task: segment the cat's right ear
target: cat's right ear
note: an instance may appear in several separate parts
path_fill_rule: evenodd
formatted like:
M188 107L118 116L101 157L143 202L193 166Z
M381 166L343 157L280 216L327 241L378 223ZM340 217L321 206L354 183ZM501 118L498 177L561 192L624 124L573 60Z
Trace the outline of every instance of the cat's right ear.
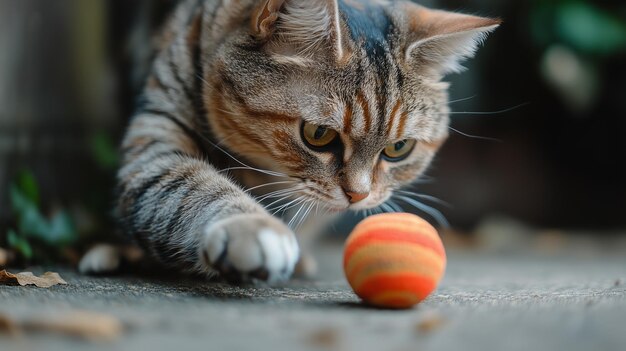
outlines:
M464 68L460 65L462 61L473 56L478 46L483 42L486 37L500 25L502 21L496 18L487 18L445 11L429 9L420 5L408 1L402 3L402 10L409 28L405 55L406 61L412 63L424 72L429 72L441 75L460 71Z
M261 3L253 13L251 23L252 34L259 40L268 40L274 33L276 23L279 17L279 14L286 0L263 0Z

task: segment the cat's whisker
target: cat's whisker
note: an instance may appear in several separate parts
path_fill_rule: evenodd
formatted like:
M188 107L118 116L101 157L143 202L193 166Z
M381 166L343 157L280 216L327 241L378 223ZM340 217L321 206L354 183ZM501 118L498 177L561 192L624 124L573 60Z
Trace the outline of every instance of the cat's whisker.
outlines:
M282 204L277 206L278 207L271 207L274 205L281 202L288 200L294 193L288 193L288 194L275 201L265 207L270 211L276 211L272 213L275 214L283 210L283 211L287 209L287 207L293 204L297 205L298 201L302 200L304 196L302 195L292 200L286 204Z
M433 196L428 195L410 191L402 190L398 190L395 192L408 196L413 196L426 200L428 200L437 204L450 208L453 206L447 202Z
M429 215L434 219L441 225L446 228L450 226L449 223L445 217L441 212L434 208L424 204L412 198L406 196L400 195L395 195L396 198L408 204L425 213Z
M503 141L499 139L487 137L472 135L458 130L450 126L448 128L454 132L455 132L461 135L472 139L483 140L488 141L501 143Z
M298 223L296 224L295 228L296 232L300 227L306 220L313 207L315 206L315 201L313 200L311 200L310 204L309 204L307 209L306 209Z
M296 202L299 197L295 199L291 199L291 197L295 194L293 193L289 193L279 196L275 196L279 198L268 205L264 206L269 212L273 212L273 214L277 214L280 210L294 202ZM286 201L291 201L290 200L292 201L287 204L282 203Z
M266 200L284 196L286 195L290 195L293 191L292 189L280 189L282 190L277 190L256 198L257 202L261 203Z
M521 104L508 108L496 111L456 111L458 112L453 111L448 114L452 115L494 115L507 113L526 106L531 104L528 102L526 102Z
M458 99L447 102L447 104L452 104L467 101L471 100L477 97L477 95L473 95L473 96Z
M289 188L276 190L269 193L263 195L257 198L257 201L261 202L269 198L273 198L285 195L286 194L290 194L295 193L301 190L302 189L294 186Z
M292 181L285 181L273 182L260 185L250 188L246 189L246 192L251 192L257 189L269 186L294 183L298 182L294 180Z
M456 103L467 101L473 99L477 97L477 95L473 95L465 98L455 99L457 100L446 101L434 105L431 107L437 108L435 107L445 106ZM445 113L440 113L443 114Z
M292 225L294 223L304 207L307 205L308 201L312 201L309 199L305 199L301 204L300 202L299 208L295 214L293 216L287 225L291 228L293 228Z
M392 207L395 211L399 213L404 212L404 209L396 203L391 199L390 198L387 202L388 205Z
M270 211L275 211L271 214L275 215L280 212L282 211L283 213L288 210L299 205L307 200L305 196L301 195L292 201L274 208L271 208ZM287 198L292 195L288 195L288 196L278 201L283 201L287 199Z
M239 169L246 169L255 171L269 175L279 177L290 177L287 175L279 172L264 170L257 168L251 166L241 161L232 155L224 149L205 136L200 133L199 136L208 143L225 154L226 155L242 166L244 166ZM230 169L219 170L219 173L230 170Z
M270 209L271 212L274 217L280 213L284 214L287 211L303 203L305 201L302 199L298 199L298 201L297 201L292 204L290 202L289 206L281 206Z
M246 167L232 167L223 169L219 171L218 172L218 173L222 173L227 172L234 170L246 170L253 171L277 177L288 177L290 176L284 174L272 171L264 170L255 168L248 166L244 166Z
M388 213L392 213L396 212L393 207L385 203L384 203L379 206L384 210L384 211Z
M281 198L287 197L292 195L294 193L291 191L281 190L281 192L277 192L271 193L259 198L256 198L257 202L261 203L266 200L270 199ZM279 201L281 200L276 200Z

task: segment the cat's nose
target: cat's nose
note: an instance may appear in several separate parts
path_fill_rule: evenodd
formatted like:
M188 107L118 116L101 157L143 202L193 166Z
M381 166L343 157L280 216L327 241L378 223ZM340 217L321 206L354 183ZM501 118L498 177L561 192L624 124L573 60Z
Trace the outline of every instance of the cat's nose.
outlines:
M348 197L350 203L353 204L357 203L365 199L369 196L370 193L368 192L364 193L360 193L348 191L345 191L345 192Z

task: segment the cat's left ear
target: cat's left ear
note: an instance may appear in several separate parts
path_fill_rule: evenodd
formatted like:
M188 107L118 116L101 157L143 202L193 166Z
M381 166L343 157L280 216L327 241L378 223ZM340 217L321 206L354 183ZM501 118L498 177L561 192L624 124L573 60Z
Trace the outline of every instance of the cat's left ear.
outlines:
M286 57L291 57L295 60L322 56L331 58L339 62L343 61L348 56L350 49L345 39L346 34L341 22L338 6L338 0L261 0L252 15L251 24L252 35L258 40L264 43L270 52Z
M489 33L493 31L501 24L501 20L430 9L410 2L405 2L403 10L408 22L408 39L405 55L407 62L438 75L443 75L464 70L461 61L473 57L477 48L486 38Z

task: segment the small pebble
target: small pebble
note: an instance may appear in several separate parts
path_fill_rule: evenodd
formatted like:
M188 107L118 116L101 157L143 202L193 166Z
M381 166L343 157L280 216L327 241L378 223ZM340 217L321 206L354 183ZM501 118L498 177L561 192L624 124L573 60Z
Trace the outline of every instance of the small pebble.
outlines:
M426 317L416 324L416 331L421 334L429 334L437 330L442 328L447 322L442 316L438 315L433 315Z
M325 328L318 331L312 334L308 339L309 343L313 345L318 347L331 348L335 346L339 343L339 334L337 330L329 328Z

